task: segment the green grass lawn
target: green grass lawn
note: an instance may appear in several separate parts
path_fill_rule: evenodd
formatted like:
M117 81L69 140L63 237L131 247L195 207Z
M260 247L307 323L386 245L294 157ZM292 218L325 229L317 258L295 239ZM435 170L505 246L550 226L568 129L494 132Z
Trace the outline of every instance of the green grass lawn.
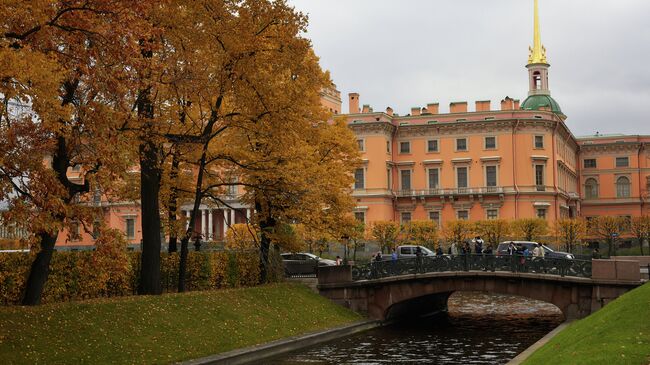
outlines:
M45 305L37 307L0 307L0 364L112 364L121 363L138 364L167 363L196 358L356 321L362 317L323 298L301 285L284 283L248 288L140 297L129 297Z
M634 364L645 365L650 364L650 283L625 294L587 318L574 322L531 356L524 364L528 365L539 364L605 364L609 365L620 364Z

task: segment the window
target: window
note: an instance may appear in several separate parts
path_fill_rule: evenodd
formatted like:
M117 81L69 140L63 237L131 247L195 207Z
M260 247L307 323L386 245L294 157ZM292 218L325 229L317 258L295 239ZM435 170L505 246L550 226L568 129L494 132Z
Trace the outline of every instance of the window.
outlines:
M391 143L390 141L386 141L386 152L389 153L391 152Z
M354 215L356 220L361 223L365 223L365 213L363 212L355 212Z
M429 219L432 221L436 222L439 227L440 225L440 212L438 211L430 211L429 214Z
M544 208L540 208L536 210L537 212L537 217L542 219L546 219L546 209Z
M628 167L629 165L629 158L627 157L617 157L616 160L616 167Z
M456 171L457 173L457 188L467 188L468 186L468 172L467 167L458 167Z
M357 142L359 151L365 151L365 144L363 139L358 139Z
M76 222L71 222L70 227L70 232L69 237L71 241L79 241L81 238L80 230L80 226L79 222L74 221Z
M467 151L467 139L465 138L458 138L460 139L456 139L456 150L459 151Z
M429 189L437 189L439 186L439 169L437 168L432 168L428 170L428 183Z
M630 180L626 177L622 176L617 179L616 183L617 197L620 198L626 198L630 197Z
M358 190L359 189L363 189L365 188L365 184L364 177L365 171L363 168L359 168L355 170L355 181L354 188Z
M596 168L597 166L596 159L584 159L584 168Z
M125 232L128 239L134 239L135 237L135 218L126 218L126 228Z
M403 154L409 154L410 152L410 142L406 141L407 142L400 142L400 153Z
M93 223L92 238L95 240L99 238L100 232L100 222L98 221L96 221Z
M411 170L400 170L400 174L401 190L411 190Z
M492 136L490 137L485 137L485 149L496 149L496 137Z
M646 193L650 193L650 176L647 176L646 179Z
M587 199L591 199L598 198L598 184L595 178L588 178L585 182L585 198Z
M537 190L538 191L545 191L544 170L544 165L535 165L535 182Z
M488 209L486 213L487 219L497 219L498 217L498 210L496 209Z
M496 187L497 185L497 166L487 166L485 167L486 179L486 186L489 187Z
M466 210L459 210L457 213L457 218L460 220L468 220L469 218L469 212Z
M438 140L428 140L427 143L427 152L438 152L439 150L438 144Z
M401 215L401 223L407 223L411 221L411 213L409 212L402 212Z
M534 137L534 141L535 149L543 149L544 147L544 136L542 135L537 135Z

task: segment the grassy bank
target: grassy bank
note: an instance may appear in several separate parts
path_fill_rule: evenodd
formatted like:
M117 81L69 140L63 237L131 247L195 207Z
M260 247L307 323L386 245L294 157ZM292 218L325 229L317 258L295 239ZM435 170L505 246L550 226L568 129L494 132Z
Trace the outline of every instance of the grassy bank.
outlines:
M64 364L167 363L195 358L352 322L361 319L358 315L319 296L303 286L292 284L273 284L268 286L143 297L133 297L54 304L31 308L17 307L0 307L0 364Z
M592 315L572 324L556 336L549 342L534 353L524 364L528 365L545 364L636 364L643 365L650 364L650 283L625 294Z

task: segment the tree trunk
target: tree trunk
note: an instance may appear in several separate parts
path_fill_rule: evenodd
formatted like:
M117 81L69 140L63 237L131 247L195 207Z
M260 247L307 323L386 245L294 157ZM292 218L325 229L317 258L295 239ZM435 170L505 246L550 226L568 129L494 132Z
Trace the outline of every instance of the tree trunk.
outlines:
M267 212L265 217L260 217L259 225L261 233L260 246L260 283L262 284L268 281L269 252L270 244L270 238L268 235L268 231L274 227L275 223L269 212ZM257 212L262 213L262 207L260 202L256 200L255 205Z
M186 274L187 268L188 246L190 237L186 234L181 240L181 245L179 263L179 273L177 291L180 293L186 291Z
M179 166L180 162L178 150L174 148L174 152L172 158L172 163L170 173L170 182L172 185L168 202L168 217L170 230L169 231L169 236L168 253L177 252L177 233L176 226L178 219L177 220L178 198L178 192L175 183L177 183Z
M26 287L22 303L24 305L39 305L41 301L42 293L49 274L49 269L52 256L58 233L53 234L41 233L39 235L41 248L31 266L29 276L26 283Z
M142 248L140 282L138 290L138 294L143 295L158 295L162 293L160 268L161 236L161 229L159 199L159 192L161 179L160 158L160 150L156 143L151 141L146 140L141 143L140 148L141 192L140 191L141 205Z

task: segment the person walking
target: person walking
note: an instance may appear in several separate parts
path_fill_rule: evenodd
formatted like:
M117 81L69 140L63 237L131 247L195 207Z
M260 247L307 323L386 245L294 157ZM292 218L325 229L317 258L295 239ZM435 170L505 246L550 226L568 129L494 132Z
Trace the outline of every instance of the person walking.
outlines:
M475 253L477 254L481 254L483 250L483 246L484 242L481 238L480 236L477 236L475 240Z
M452 256L457 256L458 254L458 248L456 242L452 242L450 249L451 250L450 252Z
M395 248L393 248L392 251L391 256L391 260L392 262L396 262L398 259L398 255Z
M439 244L437 249L436 251L436 255L439 256L443 256L444 253L442 248L440 244Z

